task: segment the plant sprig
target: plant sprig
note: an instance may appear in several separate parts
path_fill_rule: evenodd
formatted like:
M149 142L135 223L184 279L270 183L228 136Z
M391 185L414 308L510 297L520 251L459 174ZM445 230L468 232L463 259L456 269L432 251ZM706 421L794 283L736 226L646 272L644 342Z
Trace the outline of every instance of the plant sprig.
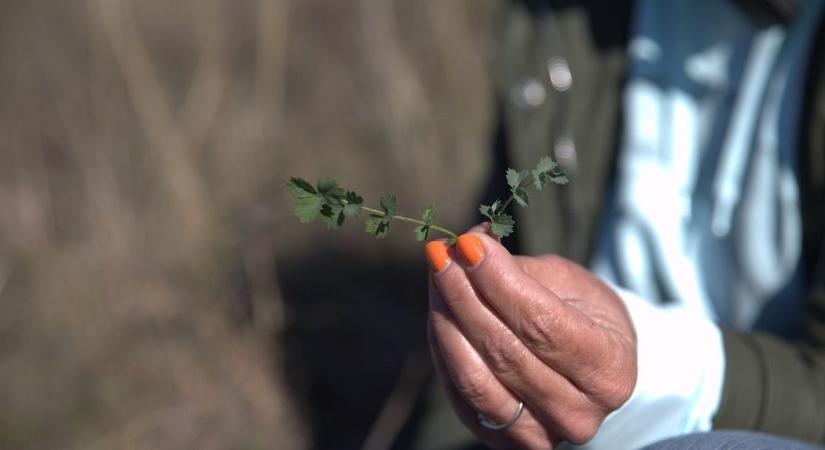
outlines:
M341 227L346 219L358 216L362 211L368 214L365 223L365 230L379 239L386 238L393 220L415 224L416 240L421 241L427 240L431 231L437 231L447 236L450 245L454 244L457 238L457 233L436 224L438 214L431 204L422 209L420 219L400 215L397 200L394 194L385 194L379 201L380 209L364 206L363 197L352 191L339 187L336 179L327 177L320 179L315 186L300 177L292 177L287 183L287 189L294 199L294 212L301 223L309 223L318 218L332 230ZM557 163L549 157L542 157L533 171L508 169L505 174L510 191L509 197L504 200L497 200L490 205L480 205L479 212L489 219L492 225L491 232L500 237L509 236L514 231L515 219L505 212L510 204L514 201L524 208L530 203L527 189L531 186L540 191L549 183L566 184L569 180L561 171Z

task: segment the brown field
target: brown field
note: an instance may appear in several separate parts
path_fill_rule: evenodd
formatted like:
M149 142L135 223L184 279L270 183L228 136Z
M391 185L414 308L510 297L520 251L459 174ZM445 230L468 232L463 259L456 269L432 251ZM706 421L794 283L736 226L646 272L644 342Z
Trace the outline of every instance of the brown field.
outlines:
M0 335L0 449L247 449L360 448L369 438L370 448L405 447L414 430L419 390L431 371L424 344L426 266L410 230L397 230L384 242L375 241L354 223L333 234L319 224L300 225L292 215L284 183L290 175L334 175L373 204L386 190L398 194L402 210L414 214L433 201L446 225L460 229L476 221L474 209L487 181L493 104L490 75L498 5L494 0L33 0L0 2Z

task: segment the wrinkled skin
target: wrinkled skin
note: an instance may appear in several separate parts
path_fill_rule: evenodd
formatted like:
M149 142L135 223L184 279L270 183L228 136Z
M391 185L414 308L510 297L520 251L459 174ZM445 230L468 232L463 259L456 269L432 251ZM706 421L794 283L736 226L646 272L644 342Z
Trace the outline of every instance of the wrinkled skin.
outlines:
M614 291L581 266L563 258L550 255L535 257L513 256L494 238L487 234L487 225L480 225L469 231L483 242L484 258L471 268L453 248L449 249L450 262L439 273L431 273L429 336L432 355L442 382L456 411L466 425L484 442L496 448L548 449L561 442L584 443L593 437L606 416L627 401L634 389L637 375L636 342L631 321L623 304ZM511 427L500 431L486 430L478 424L477 412L481 412L497 423L507 422L515 413L519 400L524 400L524 413Z

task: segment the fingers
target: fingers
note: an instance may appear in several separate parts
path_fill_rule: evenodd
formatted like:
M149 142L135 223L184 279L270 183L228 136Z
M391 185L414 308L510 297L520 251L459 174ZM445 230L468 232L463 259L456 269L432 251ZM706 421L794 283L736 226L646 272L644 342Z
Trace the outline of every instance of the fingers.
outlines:
M494 431L485 429L479 425L477 413L481 412L496 423L503 423L511 419L520 401L499 381L486 365L482 358L462 334L437 292L431 288L430 297L431 312L428 327L428 336L434 364L450 400L462 421L469 427L473 429L487 442L497 447L511 447L514 442L518 448L546 448L550 439L546 431L526 407L522 414L511 426L504 430Z
M522 270L514 258L497 241L482 233L467 233L459 238L457 247L469 266L465 271L468 281L496 312L501 319L538 358L575 382L579 382L582 373L591 373L603 364L605 355L610 349L608 338L603 330L589 317L545 287Z
M467 233L482 233L487 235L498 242L500 242L501 238L493 233L492 232L491 222L483 222L476 225L471 228Z
M505 421L510 417L500 417L502 413L517 404L519 400L499 381L488 367L481 356L460 330L448 308L444 304L437 290L430 288L430 329L433 341L438 347L439 353L444 355L449 364L445 364L447 374L474 411L483 412L495 420Z
M577 432L594 407L586 396L565 378L536 357L511 330L479 296L461 266L454 261L456 254L443 243L432 242L427 245L428 256L436 269L441 269L432 276L438 290L432 289L431 297L439 299L434 305L443 304L441 309L449 312L449 317L443 312L433 311L431 325L444 354L444 358L462 392L470 399L490 395L497 398L488 400L497 404L503 402L485 385L479 387L478 367L480 362L508 389L525 403L543 423L553 423L563 436L575 438L581 436ZM481 356L470 359L468 353ZM451 320L441 320L447 316Z

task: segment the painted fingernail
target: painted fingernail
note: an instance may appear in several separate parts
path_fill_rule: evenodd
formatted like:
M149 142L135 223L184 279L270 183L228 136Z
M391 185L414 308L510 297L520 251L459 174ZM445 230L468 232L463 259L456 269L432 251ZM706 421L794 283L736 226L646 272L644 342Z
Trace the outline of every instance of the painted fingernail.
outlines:
M447 266L450 260L448 253L448 247L444 241L430 241L425 246L425 253L431 267L434 272L439 272Z
M484 249L480 240L475 236L471 234L463 234L457 238L456 246L461 255L470 266L474 266L482 260L484 255Z

